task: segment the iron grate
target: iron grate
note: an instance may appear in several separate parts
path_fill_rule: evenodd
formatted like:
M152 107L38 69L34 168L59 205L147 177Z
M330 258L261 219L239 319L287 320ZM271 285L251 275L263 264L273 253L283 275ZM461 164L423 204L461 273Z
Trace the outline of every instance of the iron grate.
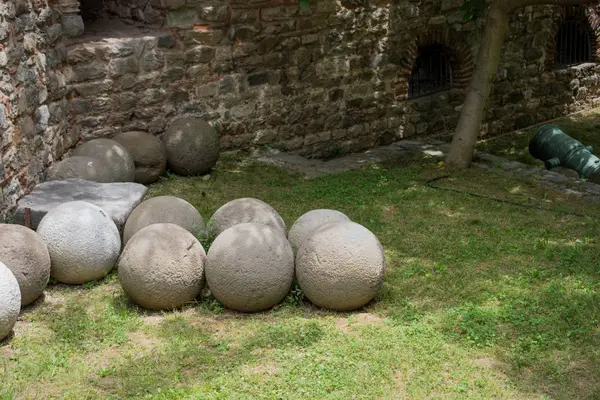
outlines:
M566 20L560 27L556 37L556 52L555 63L557 67L566 67L592 61L592 48L591 39L589 31L585 25L579 21L573 20Z
M432 94L452 88L452 69L451 64L442 46L436 45L423 46L419 48L419 55L416 60L415 65L409 78L409 98L413 98Z

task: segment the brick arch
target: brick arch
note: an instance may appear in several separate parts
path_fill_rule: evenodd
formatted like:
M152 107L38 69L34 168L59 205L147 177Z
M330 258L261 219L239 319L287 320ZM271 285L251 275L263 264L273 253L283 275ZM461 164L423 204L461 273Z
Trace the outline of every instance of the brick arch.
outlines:
M446 29L444 30L429 31L421 34L412 42L407 46L404 54L399 63L399 69L397 72L395 90L396 97L401 100L408 99L409 83L409 78L419 54L419 47L431 45L438 45L443 48L452 68L452 87L458 89L466 89L470 81L474 67L473 57L471 49L464 41L460 35L455 32Z
M553 25L551 32L551 37L547 44L546 53L546 60L545 64L547 70L551 70L555 69L556 47L556 36L563 23L567 20L573 20L581 22L586 28L590 37L592 62L600 62L600 11L599 7L589 6L569 6L564 8Z

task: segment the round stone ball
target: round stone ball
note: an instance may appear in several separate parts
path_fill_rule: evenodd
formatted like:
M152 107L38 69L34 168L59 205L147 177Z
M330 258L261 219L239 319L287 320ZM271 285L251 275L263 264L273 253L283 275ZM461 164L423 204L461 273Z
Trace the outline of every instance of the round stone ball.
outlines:
M0 261L0 340L2 340L8 336L12 330L19 316L21 305L21 295L19 287L19 283L9 268Z
M38 233L46 244L50 255L51 263L51 276L58 281L67 284L80 284L101 278L108 274L114 266L120 253L121 243L119 232L117 226L104 210L92 204L81 201L75 201L62 204L50 210L42 219L37 229Z
M296 277L300 287L308 299L314 304L323 308L339 311L348 311L357 309L369 303L375 296L383 283L386 262L383 247L375 235L363 226L350 221L330 223L319 228L301 245L296 257Z
M206 273L207 284L215 298L228 308L233 310L245 312L258 312L272 307L285 298L291 287L294 275L294 260L292 248L289 242L280 232L268 226L256 223L242 223L226 230L218 236L210 247L207 258Z
M209 222L210 230L212 235L216 236L223 232L229 228L242 223L257 223L269 226L279 232L284 236L287 236L286 225L284 221L275 209L263 201L253 198L239 198L231 201L222 206L214 213Z
M143 184L149 184L154 182L162 175L166 168L167 161L166 154L166 150L160 139L153 135L145 132L135 131L129 131L116 136L112 139L120 144L130 153L133 158L135 166L135 176L134 181Z
M336 210L324 209L317 209L306 213L296 220L289 232L288 238L295 252L296 252L303 242L320 227L329 223L335 222L350 221L350 219L344 214Z
M179 175L188 176L204 175L210 171L218 161L220 150L220 138L215 129L206 122L199 118L189 117L177 120L170 125L164 134L163 139L165 144L168 164L170 170Z
M127 296L140 306L149 309L170 309L179 307L195 299L201 291L204 285L204 266L206 258L206 254L201 244L193 235L183 228L177 225L168 223L152 224L142 229L133 236L126 245L118 262L118 274L121 285Z
M117 142L110 139L102 138L92 140L84 143L75 149L72 154L74 156L81 156L94 158L105 164L110 172L111 182L133 182L135 175L135 166L133 158L125 148Z
M48 170L46 180L48 181L74 179L80 179L102 183L107 183L112 181L111 171L108 168L108 166L97 159L85 156L74 156L65 159L55 164Z
M46 245L40 236L34 231L21 225L5 224L0 224L0 261L10 269L17 280L19 284L21 295L21 305L25 306L35 301L42 294L48 283L50 275L51 265L49 253Z
M135 233L149 225L159 223L170 223L178 225L182 227L194 235L204 233L206 228L204 220L198 211L188 202L182 199L172 196L159 196L147 200L143 202L134 209L129 216L124 227L123 236L124 243L127 243Z

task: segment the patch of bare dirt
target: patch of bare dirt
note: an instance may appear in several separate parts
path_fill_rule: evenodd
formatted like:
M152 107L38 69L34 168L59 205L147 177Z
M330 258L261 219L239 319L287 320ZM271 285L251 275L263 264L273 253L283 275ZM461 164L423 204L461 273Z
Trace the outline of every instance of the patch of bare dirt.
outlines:
M250 374L254 375L258 375L265 378L271 376L275 375L278 371L277 365L270 363L267 364L261 365L257 365L253 367L249 367L245 368L245 371Z
M161 342L160 339L150 337L139 331L129 333L129 338L132 343L136 345L141 347L147 351L151 351L160 345Z
M347 318L338 318L335 322L335 326L339 329L347 333L351 331L350 327L355 327L369 325L375 325L383 323L383 319L380 317L373 314L367 313L358 313L360 314L355 314Z

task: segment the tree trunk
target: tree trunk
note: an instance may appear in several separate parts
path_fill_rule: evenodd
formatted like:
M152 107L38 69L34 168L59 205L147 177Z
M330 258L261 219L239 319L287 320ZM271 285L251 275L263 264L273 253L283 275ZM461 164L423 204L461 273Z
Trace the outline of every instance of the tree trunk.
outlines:
M503 42L508 28L510 15L514 10L525 6L546 4L563 5L573 5L593 3L598 0L495 0L492 4L488 13L485 27L477 58L476 67L470 83L458 123L446 161L449 166L459 168L468 168L471 162L483 119L485 108L497 71Z

